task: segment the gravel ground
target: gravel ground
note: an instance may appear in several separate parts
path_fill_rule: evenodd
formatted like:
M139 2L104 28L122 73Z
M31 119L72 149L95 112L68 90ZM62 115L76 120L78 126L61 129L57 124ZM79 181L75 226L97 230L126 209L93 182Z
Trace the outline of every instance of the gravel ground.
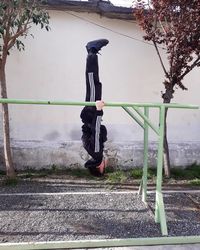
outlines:
M130 193L110 193L111 186L99 183L75 181L74 183L62 180L44 180L40 181L22 181L16 187L4 186L0 188L0 242L47 241L56 240L102 239L140 237L161 237L160 226L154 222L154 194L148 194L148 202L149 206L146 206L136 194ZM169 235L172 236L200 235L200 210L198 205L200 200L200 193L191 194L179 193L166 193L164 197ZM106 193L94 193L82 194L79 192L98 192L101 191L106 191ZM61 194L61 192L75 192L68 194ZM26 195L15 195L18 193L26 193ZM53 193L48 195L44 192ZM9 193L13 195L2 195ZM31 195L27 193L36 193Z
M42 178L33 180L35 179L29 181L25 180L20 181L17 185L18 186L2 186L0 189L0 193L8 192L17 193L22 192L29 193L31 192L36 193L40 192L44 193L48 192L49 193L55 193L60 192L58 193L67 192L74 192L91 191L100 192L98 191L113 190L127 191L129 190L131 191L138 190L138 183L130 185L131 184L117 184L117 185L106 183L108 182L102 182L82 180L71 180L55 179Z
M26 193L36 193L40 192L44 193L46 192L50 193L65 192L71 192L92 191L103 191L108 190L131 191L137 191L139 187L140 180L133 181L124 183L113 183L105 181L88 180L82 179L71 179L67 176L70 179L60 178L37 178L20 180L16 186L9 186L1 185L2 180L0 178L0 194L6 192L17 193L21 192ZM163 190L179 190L196 189L196 186L189 186L184 183L186 182L182 182L176 183L177 182L167 183L163 186ZM155 184L148 183L148 190L155 190Z
M180 193L166 194L165 192L164 197L164 202L167 220L168 230L169 236L183 236L196 235L200 236L200 210L196 204L190 199L190 195L185 193ZM148 203L152 208L154 207L155 195L151 194L149 196ZM196 197L200 197L200 192L199 194L193 195L192 196Z

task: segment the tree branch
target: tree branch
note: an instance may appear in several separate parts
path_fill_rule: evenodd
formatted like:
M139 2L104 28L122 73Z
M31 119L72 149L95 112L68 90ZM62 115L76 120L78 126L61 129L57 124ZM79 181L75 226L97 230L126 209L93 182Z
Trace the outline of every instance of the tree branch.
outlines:
M161 20L159 20L159 23L162 29L166 36L167 33L163 25Z
M190 67L186 69L184 73L181 75L179 79L181 80L195 67L200 61L200 56L197 57L197 58Z
M8 50L9 50L14 46L16 39L20 36L24 34L22 33L24 33L31 27L27 27L28 23L27 23L23 29L19 31L13 36L11 38L8 44Z
M159 58L160 62L165 74L167 77L168 78L170 79L170 77L166 70L166 69L163 62L159 51L157 45L155 41L153 39L153 43L154 45Z
M27 26L30 24L29 21L31 19L27 19L27 22L25 23L23 29L22 26L19 26L16 33L10 38L8 46L8 50L10 50L14 45L17 38L18 37L22 35L24 34L22 33L25 33L30 27Z

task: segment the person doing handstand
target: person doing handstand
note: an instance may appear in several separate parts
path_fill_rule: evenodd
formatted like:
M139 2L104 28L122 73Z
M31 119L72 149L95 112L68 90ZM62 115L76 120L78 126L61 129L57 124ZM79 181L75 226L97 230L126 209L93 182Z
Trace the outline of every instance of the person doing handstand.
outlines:
M97 54L101 49L104 46L108 45L108 40L104 39L98 39L100 40L95 40L88 43L86 47L88 54L86 64L86 94L85 101L90 102L95 102L96 106L88 106L84 107L82 111L80 116L84 124L82 127L82 138L83 146L92 158L85 163L85 167L89 170L92 175L98 176L102 176L105 171L105 161L103 157L104 142L107 140L107 131L105 126L101 124L103 114L103 110L104 102L101 100L102 96L102 85L99 79L98 57Z
M82 138L83 146L87 152L91 157L85 164L85 167L89 170L91 174L97 176L101 176L104 174L105 170L105 161L103 157L103 154L104 144L107 139L107 131L105 126L101 124L102 117L103 115L103 111L102 109L105 103L101 100L97 101L96 100L96 105L95 109L88 109L90 110L86 109L92 107L88 107L81 112L81 117L82 121L84 124L82 127Z

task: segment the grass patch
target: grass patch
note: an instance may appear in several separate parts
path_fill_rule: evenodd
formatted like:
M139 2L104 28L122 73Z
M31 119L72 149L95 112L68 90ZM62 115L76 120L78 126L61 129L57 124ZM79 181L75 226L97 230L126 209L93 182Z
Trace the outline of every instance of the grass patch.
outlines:
M112 172L107 174L106 179L108 181L114 183L122 183L126 181L128 177L127 175L127 171L118 170L114 172Z
M143 169L141 168L133 168L135 169L127 170L113 170L109 172L107 170L106 175L106 180L107 180L114 183L114 182L118 183L116 182L122 183L128 181L134 180L138 180L142 178L143 173ZM156 175L156 169L150 168L148 170L148 179L154 179Z
M143 168L135 168L131 170L130 171L130 177L134 179L141 179L143 174ZM156 174L156 169L154 168L148 168L147 177L149 179L151 179L155 178Z
M196 186L200 186L200 179L192 179L194 180L190 180L189 183L191 185Z
M71 168L57 167L56 165L52 165L52 167L48 169L42 169L38 170L28 169L27 170L18 172L17 175L18 179L26 179L41 178L45 177L54 178L77 179L84 179L91 180L102 181L102 180L114 183L122 183L128 181L137 180L142 178L143 170L142 168L135 168L128 170L124 170L116 169L112 167L107 168L105 176L102 178L95 177L90 174L88 170L84 168L72 167ZM178 180L186 180L188 184L195 185L199 186L200 172L200 165L193 164L184 169L182 168L171 168L171 179ZM147 176L149 180L155 181L157 169L149 167L148 170L148 174ZM16 180L11 180L6 178L5 185L14 185L18 184ZM1 174L4 180L5 173L4 171L0 171L0 176Z
M171 177L170 179L180 180L184 180L188 181L188 184L199 185L200 180L200 166L195 164L193 164L184 169L182 168L171 168ZM143 174L143 168L136 168L129 170L125 171L121 170L116 170L112 169L112 171L107 173L106 179L109 181L114 182L124 182L127 180L134 180L141 179ZM157 173L157 169L155 168L148 168L147 178L150 180L156 181L155 180ZM164 170L163 173L164 175Z
M196 179L199 179L200 177L200 166L198 165L192 164L194 165L188 166L188 167L184 169L178 168L172 168L171 171L171 177L177 179L184 179L189 180L198 178Z
M18 173L18 177L23 178L31 179L34 178L50 177L55 176L55 175L59 177L66 176L67 179L67 176L72 177L78 178L95 179L96 177L91 176L88 170L86 169L73 168L69 169L59 168L57 166L53 165L50 169L42 169L38 170L28 169L24 171L22 171Z
M130 177L136 179L141 179L143 174L143 170L138 168L130 170Z

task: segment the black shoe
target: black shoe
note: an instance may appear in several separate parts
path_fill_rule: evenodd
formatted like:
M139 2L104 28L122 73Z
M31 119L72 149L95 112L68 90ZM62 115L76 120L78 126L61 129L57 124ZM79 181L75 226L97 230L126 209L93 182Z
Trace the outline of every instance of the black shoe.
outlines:
M95 50L96 54L97 53L101 50L101 48L105 46L110 42L106 39L97 39L99 40L94 40L87 43L86 47L88 54L91 49Z

